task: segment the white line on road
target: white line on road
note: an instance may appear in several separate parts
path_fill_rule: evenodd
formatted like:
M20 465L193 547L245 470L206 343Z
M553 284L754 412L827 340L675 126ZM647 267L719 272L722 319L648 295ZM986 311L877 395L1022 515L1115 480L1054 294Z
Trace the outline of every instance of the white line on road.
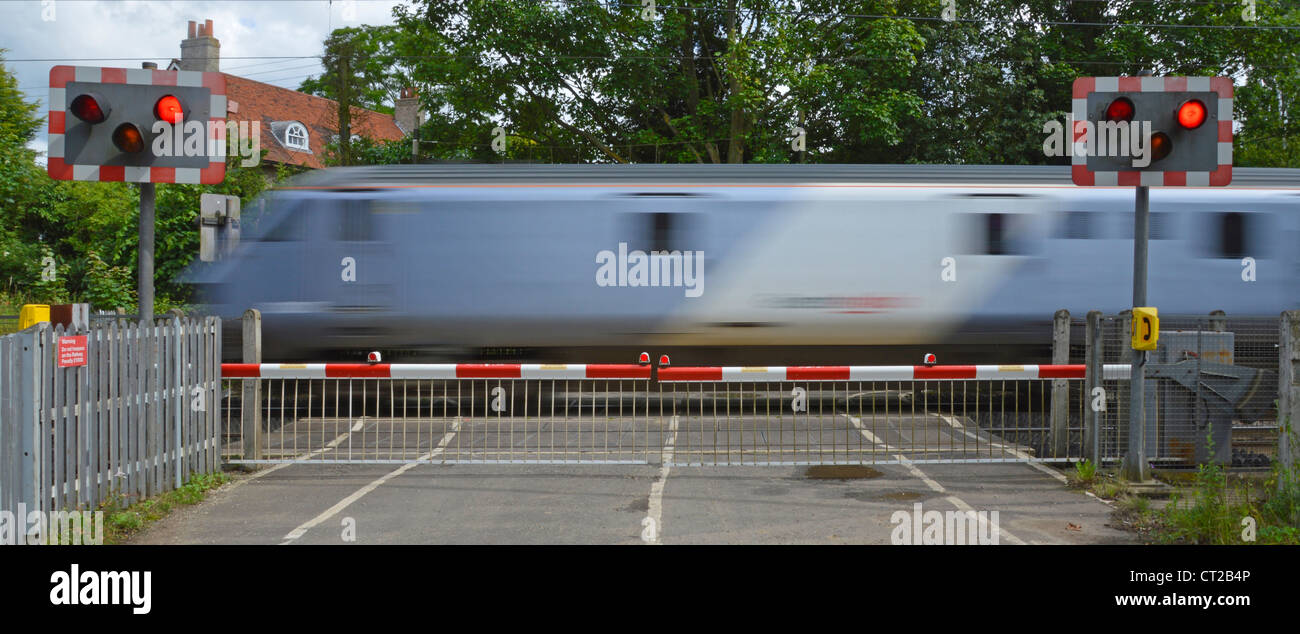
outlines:
M860 419L844 413L840 415L847 417L851 422L869 442L875 445L879 445L883 451L888 452L896 451L897 450L882 441L870 431L863 426Z
M1055 470L1045 466L1033 460L1032 456L1015 447L995 442L990 442L988 446L1003 449L1020 459L1026 460L1029 466L1054 478L1063 483L1068 483L1066 476ZM939 415L939 417L957 430L978 441L980 439L964 428L964 426L954 418L949 416Z
M289 544L305 535L307 531L332 517L362 497L385 483L389 480L398 476L426 461L442 453L447 445L457 433L462 420L458 417L452 422L452 430L446 433L442 439L434 449L420 457L414 462L406 464L376 480L348 496L311 520L299 526L285 536L281 545Z
M902 454L895 456L909 471L912 475L920 480L937 493L947 494L946 489L936 481L930 478ZM973 507L954 495L948 494L945 499L955 506L962 512L974 512ZM999 537L1018 545L1026 545L1024 541L999 526ZM983 514L975 513L977 520L982 523L987 521Z
M647 528L651 531L648 535L643 528L642 538L647 544L662 545L662 499L674 454L675 444L679 421L679 417L675 415L670 418L669 429L670 433L661 456L662 464L658 477L652 485L649 498L647 519L651 522ZM642 526L646 524L643 519Z
M268 469L260 470L248 477L233 483L226 491L232 490L242 485L275 472L297 462L303 461L335 448L351 435L362 429L367 421L363 418L359 420L346 432L341 434L319 449L296 456L289 462L282 463Z

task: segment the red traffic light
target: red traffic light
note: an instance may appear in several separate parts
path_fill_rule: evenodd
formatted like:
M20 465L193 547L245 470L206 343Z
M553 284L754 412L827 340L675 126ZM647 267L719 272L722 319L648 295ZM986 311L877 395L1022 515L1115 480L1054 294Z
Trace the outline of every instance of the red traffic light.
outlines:
M1151 136L1151 161L1158 161L1168 156L1172 150L1172 141L1169 136L1162 132L1158 132Z
M144 140L139 130L135 125L128 123L123 123L116 128L113 133L112 138L114 145L124 152L133 153L138 153L144 150L145 144Z
M1119 97L1110 103L1106 109L1105 118L1109 121L1131 121L1135 113L1135 108L1132 101L1126 97Z
M184 110L178 98L172 95L165 95L156 102L154 110L155 115L158 119L174 125L180 124L184 118Z
M77 96L70 105L70 109L75 116L88 123L95 124L103 122L107 118L108 112L106 105L101 105L101 100L95 95L87 93Z
M1193 129L1197 128L1203 124L1206 118L1206 106L1199 100L1193 99L1183 103L1179 108L1177 114L1177 118L1180 125L1187 129Z

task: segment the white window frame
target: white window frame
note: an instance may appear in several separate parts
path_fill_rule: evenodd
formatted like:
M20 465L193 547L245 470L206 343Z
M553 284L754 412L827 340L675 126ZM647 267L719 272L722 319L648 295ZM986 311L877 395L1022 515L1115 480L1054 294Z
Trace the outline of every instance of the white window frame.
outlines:
M304 124L295 121L286 126L284 133L286 147L298 150L310 150L310 143L309 132ZM300 136L302 140L301 144L295 142L295 136ZM295 132L300 130L302 134L296 135Z

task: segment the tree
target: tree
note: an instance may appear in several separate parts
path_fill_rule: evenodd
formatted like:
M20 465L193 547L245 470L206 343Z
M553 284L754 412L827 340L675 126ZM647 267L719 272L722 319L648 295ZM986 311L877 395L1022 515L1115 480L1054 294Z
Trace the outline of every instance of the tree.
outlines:
M830 162L1063 163L1042 153L1043 123L1067 116L1072 81L1078 76L1129 74L1148 68L1159 74L1232 75L1240 79L1236 112L1239 123L1238 164L1296 164L1288 145L1295 135L1292 112L1300 94L1297 31L1273 28L1300 25L1300 7L1283 3L1260 4L1257 23L1246 23L1234 4L1123 1L1108 3L1061 0L995 0L959 3L957 21L943 22L941 1L710 0L661 6L653 17L641 3L425 0L395 9L395 27L361 27L352 37L373 55L357 75L359 91L374 96L406 83L415 84L432 119L422 131L431 158L576 162L782 162L798 159L789 145L797 127L806 133L808 160ZM502 154L491 147L501 128L510 141ZM395 68L388 84L375 68Z

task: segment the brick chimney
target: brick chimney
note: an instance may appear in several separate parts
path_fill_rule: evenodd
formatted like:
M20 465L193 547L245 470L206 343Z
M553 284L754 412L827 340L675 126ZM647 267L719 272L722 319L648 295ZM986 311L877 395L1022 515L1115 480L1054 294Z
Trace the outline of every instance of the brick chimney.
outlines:
M213 34L213 21L209 19L202 24L198 24L194 21L188 21L188 38L181 42L181 52L180 69L190 71L219 72L219 52L220 44Z
M415 131L419 124L418 120L420 103L414 88L406 87L401 90L399 99L395 100L394 121L402 132L409 136Z

